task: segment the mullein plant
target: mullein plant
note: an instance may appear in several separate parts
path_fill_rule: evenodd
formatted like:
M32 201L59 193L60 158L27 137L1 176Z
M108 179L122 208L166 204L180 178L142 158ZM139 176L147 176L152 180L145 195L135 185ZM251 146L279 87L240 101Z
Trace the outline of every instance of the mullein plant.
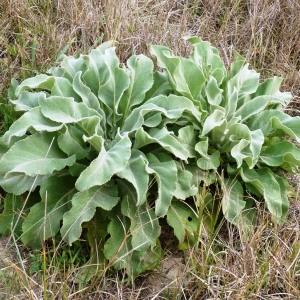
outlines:
M9 92L10 101L21 115L2 136L0 141L0 186L6 191L5 206L0 218L0 233L17 235L28 248L41 249L45 240L59 235L69 245L81 238L83 231L91 250L89 268L84 269L87 280L111 264L116 269L125 269L129 276L134 277L156 266L162 254L159 238L161 234L159 219L165 217L177 237L180 250L197 244L199 230L201 205L213 206L210 202L219 201L224 216L228 221L241 228L246 236L256 223L255 200L265 203L275 222L282 223L286 217L289 205L287 194L289 186L278 170L297 173L300 162L300 151L290 140L300 141L300 118L287 115L283 110L293 97L287 92L280 92L281 78L275 77L260 83L258 73L250 69L244 58L235 52L235 59L228 72L216 48L196 37L186 37L194 48L189 58L175 56L170 49L163 46L150 46L150 52L157 60L160 71L155 71L153 61L144 55L132 55L125 64L121 65L111 41L104 43L86 55L76 58L66 55L59 66L51 68L48 73L29 78L20 83L13 79ZM204 202L198 199L208 190ZM214 190L219 191L218 195L212 195Z

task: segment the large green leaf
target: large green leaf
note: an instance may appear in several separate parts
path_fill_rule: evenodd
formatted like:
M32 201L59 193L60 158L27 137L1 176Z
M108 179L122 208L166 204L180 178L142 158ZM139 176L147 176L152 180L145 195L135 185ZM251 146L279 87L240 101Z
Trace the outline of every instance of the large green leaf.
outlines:
M207 186L211 185L216 183L217 175L215 170L205 170L201 169L196 165L192 164L188 164L183 166L185 167L184 168L190 172L193 176L192 177L191 184L192 188L194 186L198 187L199 185L203 183Z
M149 247L143 251L138 251L133 248L131 242L131 236L129 232L130 226L130 219L123 215L121 216L116 215L111 218L112 219L108 227L108 233L110 234L110 238L106 242L104 246L104 250L105 256L109 259L112 266L116 269L125 269L127 274L132 278L136 277L141 273L146 271L154 269L157 264L162 257L162 253L161 248L159 242L157 242L155 247Z
M77 72L83 71L84 72L87 68L87 57L85 56L81 56L77 58L75 58L72 56L67 56L69 57L65 57L61 64L61 67L69 73L72 77L73 79Z
M15 100L19 97L16 94L16 89L18 88L19 84L19 82L15 79L17 78L12 78L11 80L11 84L8 89L8 95L10 100Z
M226 116L228 121L232 119L235 113L237 108L238 98L238 92L237 88L233 87L233 91L232 92L227 94L227 100L225 96L226 102L224 106L226 112Z
M105 82L99 87L98 93L98 97L106 106L108 110L107 121L111 126L115 126L120 117L118 110L119 103L126 89L129 87L130 81L129 77L125 70L121 69L119 66L120 62L115 53L114 48L110 48L105 51L104 60L107 69L106 74Z
M194 127L195 126L189 125L187 126L181 127L178 131L178 136L177 138L184 148L189 151L189 157L195 157L197 156L197 152L195 150L195 146L197 143L197 132Z
M154 213L153 209L148 208L146 203L138 206L137 207L135 199L130 197L126 197L122 202L122 213L130 219L130 232L132 236L131 241L132 246L135 250L142 251L146 251L148 247L155 247L157 238L160 236L160 228L157 217Z
M174 56L171 50L164 46L152 45L150 45L150 53L156 57L157 59L158 66L166 70L168 75L168 79L170 84L173 89L176 89L176 85L174 81L173 74L179 63L179 58Z
M173 201L169 208L167 215L167 221L169 225L173 227L175 236L176 236L179 242L179 249L183 250L193 246L197 241L198 237L197 230L198 226L198 222L200 222L196 213L187 203L180 201Z
M247 122L247 126L252 130L259 129L263 132L264 136L269 135L274 129L278 129L289 135L299 142L300 142L300 117L292 117L288 115L281 111L271 110L265 110L254 116Z
M156 143L162 146L166 150L173 154L180 159L187 160L190 154L181 144L174 135L165 128L160 129L158 128L152 128L147 132L142 129L137 130L135 137L136 137L134 148L139 149L147 145L152 143Z
M3 137L4 136L0 137L0 161L1 159L5 153L9 150L9 146L5 143L3 141Z
M132 255L132 256L127 257L129 258L126 268L127 274L133 278L137 277L140 274L149 270L154 270L164 256L164 252L161 247L160 241L158 240L157 239L155 247L150 247L144 251L134 251Z
M254 131L250 131L246 125L238 123L240 124L235 124L231 126L228 132L229 139L232 143L231 155L234 157L237 162L238 169L242 164L243 160L246 161L249 167L252 168L254 167L258 160L261 149L264 142L264 137L260 129Z
M123 113L123 118L125 119L131 111L133 107L138 105L143 102L145 97L145 93L150 89L153 84L153 63L150 59L143 55L139 55L135 56L131 56L127 62L128 69L128 73L130 80L130 84L120 100L119 107L119 113Z
M222 210L224 215L227 220L237 226L243 226L243 217L242 212L245 207L246 203L244 200L244 190L240 182L236 180L229 179L222 182L221 181L223 194L222 201Z
M30 210L30 212L24 221L22 227L23 232L22 236L22 240L25 245L33 249L40 249L43 247L45 239L56 236L60 228L60 223L63 217L63 215L69 208L69 203L70 199L76 190L74 187L75 180L71 176L67 175L65 176L53 176L45 180L40 190L42 201L34 205Z
M112 217L111 221L108 226L108 234L110 234L110 238L106 242L104 246L104 253L106 258L110 260L110 261L116 269L126 268L130 266L130 261L132 261L132 257L133 253L129 231L130 225L130 221L126 216L121 216L115 215L117 216Z
M75 92L79 95L82 101L87 107L95 109L98 112L102 111L101 110L99 101L95 94L94 94L88 86L84 84L81 78L82 74L81 70L80 72L76 73L73 80L73 88Z
M87 70L83 73L82 78L83 83L90 88L91 92L97 96L98 94L99 87L102 83L102 79L100 78L101 74L99 74L99 70L103 70L104 62L103 53L97 49L93 49L86 60L87 68Z
M76 159L74 155L67 157L60 149L57 144L56 136L49 133L36 133L26 138L15 143L6 154L4 154L0 162L0 175L4 176L10 173L23 173L29 176L42 175L52 174L54 171L58 171L66 167L74 164Z
M89 153L89 151L86 146L83 137L83 132L75 127L76 126L69 125L64 133L59 135L58 140L58 145L64 152L70 156L72 155L76 155L76 160L79 160L87 157Z
M281 197L282 201L281 206L281 211L282 215L280 219L279 218L279 223L281 223L285 221L288 214L288 211L290 206L287 189L291 187L290 186L286 178L283 177L279 174L277 174L273 173L274 178L276 179L280 187ZM276 215L274 218L275 218L278 216ZM269 207L268 205L269 210L271 211Z
M118 203L119 199L117 189L113 184L105 184L107 185L96 186L84 191L76 193L72 199L72 207L69 211L64 214L63 219L63 225L61 229L61 234L63 238L68 244L72 244L74 241L78 240L82 232L82 224L91 220L95 213L97 207L100 207L105 210L109 211Z
M235 112L234 116L240 118L241 118L241 122L244 122L252 116L257 114L265 109L272 100L272 96L266 95L262 95L248 101L244 104Z
M245 152L250 143L249 140L243 139L244 138L240 139L236 145L232 147L231 152L232 157L235 158L235 159L237 163L237 168L241 167L243 160L245 160L248 156L249 155L242 153Z
M84 104L75 102L73 98L69 97L59 97L53 96L46 99L40 100L41 110L43 115L51 120L56 122L65 124L72 123L76 123L84 119L96 116L100 122L101 117L95 109L89 108Z
M104 214L100 209L96 209L96 213L92 219L82 226L87 230L87 240L89 245L91 249L90 254L90 258L86 264L82 267L78 274L76 274L76 281L82 284L89 282L92 277L96 276L105 269L106 264L107 260L104 255L104 246L107 235L107 228L110 221Z
M283 78L275 76L275 77L267 79L262 83L260 84L259 85L255 93L251 95L251 98L254 98L258 96L264 95L268 95L272 96L270 102L270 104L275 103L279 103L282 105L286 105L290 102L292 98L292 94L289 92L280 92L279 88L283 80Z
M150 99L142 105L133 110L130 115L126 119L122 128L121 132L132 132L140 129L142 125L146 122L148 113L152 118L154 112L159 112L166 117L168 122L175 121L179 118L185 113L187 114L187 119L189 119L196 128L200 126L200 122L201 114L191 101L185 97L173 95L167 96L162 95L154 98Z
M104 136L104 132L103 129L100 124L100 120L98 116L94 116L86 118L85 118L77 122L77 125L84 131L87 136L87 137L91 137L95 135L97 135ZM101 123L103 123L103 118L102 121ZM106 129L105 126L104 129Z
M269 146L263 147L263 148L260 155L260 159L266 164L270 166L280 166L284 164L288 164L293 165L299 167L300 165L300 149L299 149L289 141L282 141L280 142Z
M161 72L157 71L153 73L153 79L154 81L152 86L150 90L147 91L145 95L145 99L148 99L153 98L160 95L166 95L166 96L170 94L172 90L170 85L169 85L167 73L165 72Z
M23 90L31 90L39 88L39 89L51 91L52 88L55 82L55 77L43 74L41 74L34 77L25 79L20 85L16 88L15 93L17 97L20 95Z
M104 143L104 139L103 139L102 135L95 134L89 137L83 136L83 141L86 143L88 143L96 149L96 151L100 152L102 148Z
M239 54L236 50L233 50L233 56L234 54L235 61L232 62L230 66L230 69L227 75L227 80L229 80L231 79L237 74L241 71L244 66L246 62L246 58L245 58Z
M89 55L85 57L85 63L87 67L82 77L84 83L90 88L92 92L96 95L98 94L99 87L105 82L107 75L108 70L107 69L105 65L104 58L105 51L110 47L112 46L113 42L114 41L107 41L91 51Z
M131 183L134 187L136 191L137 195L137 201L136 205L140 205L144 203L146 199L148 189L149 181L149 176L146 171L147 160L143 153L136 149L132 149L131 156L125 168L121 171L117 173L118 177L125 179Z
M174 197L178 199L184 200L188 198L197 194L198 190L199 183L195 184L194 183L192 179L193 179L193 175L190 171L186 170L179 162L175 165L177 165L177 177L178 179L176 185L176 189L174 193Z
M246 64L241 68L237 74L230 79L227 83L227 95L231 94L234 90L235 89L237 90L238 96L237 108L239 108L244 102L245 97L253 93L257 90L259 82L259 74L254 70L249 70L249 64Z
M140 129L145 122L146 115L149 114L153 113L154 111L164 113L168 113L162 108L158 108L155 104L149 103L151 104L145 104L133 110L129 116L130 117L127 117L121 130L121 134L126 132L130 133ZM159 118L159 124L161 121L162 117Z
M273 95L278 92L281 84L283 80L283 78L275 76L276 77L266 79L264 82L260 83L256 91L256 92L251 95L251 98L254 98L258 96L265 95Z
M216 151L210 155L209 153L208 155L208 148L209 146L207 137L203 137L195 146L195 150L200 154L200 158L197 160L197 164L201 170L208 170L212 169L216 170L219 167L220 163L220 155L219 151Z
M173 119L179 119L182 115L186 118L188 122L192 123L196 129L200 129L200 121L202 114L197 106L189 99L185 97L171 94L167 98L163 96L157 97L150 99L145 103L153 103L159 107L164 108L167 113L163 114L168 118Z
M61 65L57 67L52 67L48 70L48 74L50 74L56 77L62 77L66 79L68 79L69 82L72 83L73 79L72 75L69 73L70 72L61 66L63 65ZM65 59L67 59L66 56Z
M60 123L58 123L46 118L41 112L40 107L35 107L30 110L24 114L17 120L15 121L9 129L3 136L3 142L9 144L12 138L12 137L16 136L21 137L25 135L32 128L37 131L43 131L52 132L60 130L64 126Z
M248 69L248 64L244 66L244 61L245 60L241 59L236 61L236 62L232 64L232 68L229 72L229 76L230 78L227 83L225 91L226 91L225 96L225 107L228 117L231 118L237 109L239 109L245 102L246 97L250 95L255 92L258 86L259 80L259 75L256 71Z
M91 163L81 174L76 182L76 186L79 191L83 191L97 185L101 186L103 184L109 181L113 175L123 170L126 166L131 154L131 142L128 136L123 136L113 147L107 150L103 146L97 158L91 162Z
M172 88L182 95L183 95L192 100L199 100L202 88L206 81L205 77L201 69L192 61L188 59L183 58L174 56L170 50L164 47L156 46L150 46L150 52L156 56L158 60L158 65L163 68L168 72Z
M204 124L203 125L203 129L201 133L201 136L205 136L212 130L216 127L221 126L225 121L225 111L222 109L216 108L213 112L213 113L208 116L205 120Z
M242 167L241 170L241 175L244 182L248 183L254 187L264 198L266 202L268 208L274 219L275 220L280 223L285 219L289 205L289 202L286 193L286 189L283 183L277 179L269 168L264 168L256 170Z
M37 186L41 185L43 181L47 179L50 175L42 175L44 176L38 175L33 177L25 175L24 173L17 173L11 172L3 176L0 177L0 186L8 193L12 193L15 195L20 195L26 192L27 191L34 191Z
M196 63L201 69L203 68L209 75L215 78L218 84L221 84L226 74L226 69L224 64L219 54L217 49L210 44L210 43L206 41L202 41L199 37L185 37L183 38L193 44L194 50L192 54L190 55L190 59Z
M17 100L10 100L15 106L15 110L20 111L28 111L35 107L39 106L39 100L41 99L45 99L46 97L46 93L44 92L37 92L39 93L24 91L23 90Z
M219 86L215 77L211 76L208 81L206 87L205 91L208 103L210 104L210 111L212 111L214 110L215 106L219 106L222 101L222 97L223 91Z
M183 95L192 100L199 100L202 88L206 81L206 79L200 68L194 63L188 59L180 58L180 60L173 74L172 73L175 83L176 87L176 91Z
M79 102L81 100L77 93L74 90L72 85L68 79L60 77L56 77L55 80L55 82L51 90L51 96L64 97L71 97L77 102Z
M158 187L158 196L155 202L155 214L158 216L163 216L167 213L169 205L170 205L176 189L177 177L177 168L175 163L171 157L167 155L162 154L157 157L150 153L147 156L149 163L145 170L150 174L153 174L156 180Z

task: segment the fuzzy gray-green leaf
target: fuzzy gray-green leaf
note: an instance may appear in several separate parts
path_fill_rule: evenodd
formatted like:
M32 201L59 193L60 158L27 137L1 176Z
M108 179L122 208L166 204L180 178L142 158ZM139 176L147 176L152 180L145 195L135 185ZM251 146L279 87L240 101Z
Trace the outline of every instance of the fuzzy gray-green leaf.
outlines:
M137 195L137 201L136 205L142 205L146 200L149 182L149 176L146 171L146 166L147 162L146 158L143 153L136 149L132 149L131 156L125 168L121 171L117 173L118 177L125 179L131 183L134 187L136 191Z
M72 195L76 190L74 187L74 180L70 175L58 177L53 176L45 180L40 190L42 201L32 206L28 215L24 221L22 227L23 232L22 236L22 240L25 245L33 249L41 249L44 244L44 240L56 235L60 228L60 223L63 217L63 215L69 208L69 202Z
M129 86L125 92L120 100L118 111L123 114L123 118L126 118L133 108L143 102L145 97L145 93L150 89L153 83L153 63L150 59L143 55L131 56L127 62L128 69L129 67L128 73L130 80Z
M25 135L27 131L28 131L32 128L38 132L43 131L52 132L60 130L63 126L62 124L53 121L45 117L41 112L40 107L35 107L30 110L24 114L12 124L8 131L7 130L3 136L3 141L9 144L12 137L16 136L21 137Z
M109 181L112 176L117 173L124 169L130 157L131 153L131 142L128 136L124 136L111 148L107 150L103 146L97 158L91 162L91 163L81 174L76 182L76 186L79 191L83 191L97 185L101 186L103 184Z
M158 216L162 216L166 214L169 206L170 205L176 189L177 177L177 168L174 162L170 156L166 155L161 155L157 157L149 153L147 156L149 163L146 169L147 173L153 174L156 180L158 187L158 196L155 203L155 214Z
M179 249L183 250L188 248L194 245L197 241L198 236L197 234L198 222L200 222L196 213L187 203L180 201L173 201L168 211L167 216L167 221L170 226L172 226L174 230L174 234L177 238L179 242Z
M152 143L156 143L162 146L166 150L173 154L180 159L187 160L190 154L181 144L172 133L165 128L160 129L158 128L152 128L147 132L140 128L136 133L136 140L133 148L139 149L144 146Z
M20 195L28 191L34 191L37 186L41 185L43 181L47 179L50 176L46 175L40 176L42 175L32 177L24 174L25 173L9 173L4 176L1 176L0 181L0 186L8 193L12 193L15 195Z
M58 171L66 167L74 164L76 159L74 154L69 157L61 151L57 144L56 136L49 133L36 133L28 137L15 143L6 154L4 154L0 162L0 173L2 177L9 173L23 173L29 176L42 175L50 174L55 171Z
M247 168L241 168L241 175L244 182L248 183L255 187L259 193L263 196L266 202L268 208L274 219L280 223L286 218L287 210L289 203L287 196L285 192L285 188L283 184L277 178L270 169L266 168L255 170L251 170Z
M297 166L298 168L300 165L300 149L299 149L289 141L283 141L279 143L278 143L268 146L263 147L262 151L260 155L260 159L266 164L270 166L280 166L284 163L286 163Z
M83 139L83 132L75 127L71 125L69 125L64 133L60 134L58 138L58 144L61 149L67 154L70 156L72 155L76 155L76 160L79 160L87 157L89 153L89 151L87 148Z
M39 93L24 91L23 90L17 100L11 100L9 101L15 105L15 110L20 111L28 111L35 107L39 106L39 100L41 99L45 99L46 97L46 93L44 92L37 92Z
M296 116L297 117L292 117L285 113L281 111L273 110L264 110L250 119L247 124L250 129L254 130L259 129L263 132L264 136L268 136L273 129L279 129L281 130L295 139L300 143L300 117Z
M63 225L61 229L61 234L63 238L68 244L72 244L74 241L78 240L81 234L82 230L82 223L86 222L91 220L95 213L97 207L100 207L105 210L110 210L117 204L119 200L116 186L110 184L106 184L108 185L95 186L82 192L78 192L72 199L72 207L69 211L64 214L63 219Z
M150 247L155 247L157 238L160 236L160 226L157 218L152 209L148 208L146 204L141 205L137 206L135 200L127 196L122 202L122 213L126 216L131 220L130 228L130 232L132 236L131 244L134 249L140 251L146 251Z
M80 121L86 118L97 116L100 120L101 116L97 112L97 111L88 107L84 104L75 102L73 98L69 97L52 96L46 99L40 100L41 110L43 115L53 121L66 124L69 123L75 123Z

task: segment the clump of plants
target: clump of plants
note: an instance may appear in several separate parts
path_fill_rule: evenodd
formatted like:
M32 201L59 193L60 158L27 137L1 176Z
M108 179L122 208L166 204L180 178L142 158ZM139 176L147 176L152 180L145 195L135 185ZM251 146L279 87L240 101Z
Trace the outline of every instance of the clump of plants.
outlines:
M153 61L144 55L132 55L125 64L121 64L110 42L106 42L86 55L75 58L67 55L58 67L53 67L48 73L29 78L20 83L13 79L9 93L10 101L21 114L0 139L0 185L7 192L4 209L0 217L0 233L5 234L16 234L26 246L35 249L42 248L45 240L60 235L69 245L79 240L84 232L91 251L89 267L85 269L85 277L89 278L109 265L117 269L125 269L129 276L135 276L155 266L162 256L159 240L161 230L159 219L165 217L178 240L179 248L184 249L197 243L203 205L214 208L214 201L219 201L225 218L248 234L256 221L255 199L265 204L276 222L284 222L289 206L287 195L288 184L278 171L296 172L300 162L300 151L290 140L300 141L300 118L287 115L281 110L292 98L291 94L279 90L282 78L276 77L260 82L258 73L250 69L244 58L235 52L235 60L227 71L218 51L209 43L195 37L188 37L194 48L189 58L175 56L170 49L163 46L150 46L151 53L156 59L161 71L155 71ZM222 192L219 198L213 194L214 189ZM192 197L198 201L186 201ZM206 195L207 187L212 187Z

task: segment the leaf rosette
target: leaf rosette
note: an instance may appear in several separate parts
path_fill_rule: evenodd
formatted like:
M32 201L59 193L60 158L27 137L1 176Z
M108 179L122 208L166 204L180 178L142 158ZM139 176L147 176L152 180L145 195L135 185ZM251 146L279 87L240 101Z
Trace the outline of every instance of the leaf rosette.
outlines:
M197 240L199 205L190 204L185 200L197 195L202 187L217 184L223 192L221 199L224 217L247 232L256 219L251 195L264 200L274 219L280 222L285 218L288 210L287 183L276 171L279 167L289 171L296 171L300 163L300 152L285 136L300 141L300 119L286 114L281 110L291 99L291 94L279 92L282 79L277 77L259 83L259 74L250 68L238 53L228 72L216 49L199 38L186 38L195 48L189 58L176 57L167 47L151 45L150 49L162 71L154 71L153 62L145 55L132 55L125 64L121 64L110 42L104 43L86 55L75 58L66 56L58 67L51 68L48 73L29 78L19 84L13 79L9 93L11 102L22 114L1 138L0 184L7 193L6 208L0 217L2 233L8 233L12 221L26 246L38 249L42 247L45 239L56 236L58 232L69 245L81 237L84 227L91 250L91 263L104 267L107 260L118 269L126 268L128 275L135 276L152 267L160 260L161 251L158 239L161 233L159 218L166 216L169 225L173 227L181 249L193 245ZM9 217L11 194L18 196L28 192L35 194L33 202L25 207L24 218ZM89 278L97 272L97 268L91 267L85 275Z

